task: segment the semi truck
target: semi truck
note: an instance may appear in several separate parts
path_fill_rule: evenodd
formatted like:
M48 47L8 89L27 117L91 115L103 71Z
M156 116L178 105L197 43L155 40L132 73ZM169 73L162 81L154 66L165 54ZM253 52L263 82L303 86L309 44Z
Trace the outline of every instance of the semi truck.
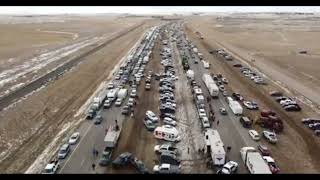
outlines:
M99 94L98 96L94 97L93 101L92 106L97 109L101 107L103 103L104 100L106 99L108 91L105 89L103 89Z
M230 102L229 100L229 106L232 111L235 115L241 115L243 113L243 109L241 105L238 101L231 100Z
M208 74L203 74L202 79L206 86L209 92L212 97L217 98L219 93L219 89L218 87L215 83L211 76Z
M264 160L259 152L258 153L254 147L242 147L240 151L241 157L245 165L251 174L272 174L269 168L269 167Z
M224 145L217 130L209 129L207 129L205 133L205 140L207 148L207 152L210 152L213 163L213 165L220 166L225 164L225 160L226 154L224 149Z
M107 97L112 103L117 97L117 93L118 95L119 88L114 88L116 89L112 89L108 92Z
M111 160L112 152L114 148L115 148L119 138L121 132L121 128L114 126L110 126L112 127L109 127L108 131L104 139L105 144L105 148L99 161L99 165L102 166L106 166L110 164Z

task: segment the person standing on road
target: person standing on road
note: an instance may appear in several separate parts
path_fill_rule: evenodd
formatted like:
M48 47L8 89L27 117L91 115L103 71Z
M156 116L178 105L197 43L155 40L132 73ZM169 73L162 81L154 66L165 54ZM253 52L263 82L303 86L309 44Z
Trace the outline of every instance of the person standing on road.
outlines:
M93 148L93 156L97 155L96 154L96 150L97 149Z
M92 167L93 171L95 171L95 166L96 166L93 162Z
M219 120L217 120L217 127L219 124Z

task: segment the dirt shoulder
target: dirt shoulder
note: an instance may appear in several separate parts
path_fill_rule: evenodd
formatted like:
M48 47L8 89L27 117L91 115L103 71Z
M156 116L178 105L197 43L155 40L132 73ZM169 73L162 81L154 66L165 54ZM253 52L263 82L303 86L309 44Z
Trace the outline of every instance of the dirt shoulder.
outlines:
M200 40L195 34L193 30L187 28L188 37L192 39L203 54L205 59L209 60L212 64L211 72L215 73L220 72L230 81L230 90L241 93L244 97L252 100L256 100L262 108L274 109L284 121L285 125L285 129L283 133L280 134L280 142L275 146L270 146L274 156L280 167L282 172L289 173L295 172L296 173L314 173L319 171L319 155L317 152L319 148L319 139L313 136L311 132L301 124L300 120L305 115L302 113L286 113L268 94L269 90L278 87L275 85L271 84L265 87L258 87L253 83L243 77L240 72L235 69L231 64L227 63L220 59L214 57L207 52L210 50L219 47L216 42L210 39ZM246 112L250 117L255 118L258 113Z

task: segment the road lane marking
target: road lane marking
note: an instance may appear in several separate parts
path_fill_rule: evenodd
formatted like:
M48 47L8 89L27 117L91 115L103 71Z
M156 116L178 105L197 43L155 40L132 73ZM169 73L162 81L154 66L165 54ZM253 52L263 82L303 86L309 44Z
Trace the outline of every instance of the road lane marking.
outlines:
M84 134L82 138L81 137L80 135L81 140L80 138L80 140L76 146L73 150L69 157L65 162L63 166L61 168L59 173L62 172L62 171L69 161L73 155L74 153L77 149L81 143L85 138L90 129L92 128L93 124L94 123L91 123Z

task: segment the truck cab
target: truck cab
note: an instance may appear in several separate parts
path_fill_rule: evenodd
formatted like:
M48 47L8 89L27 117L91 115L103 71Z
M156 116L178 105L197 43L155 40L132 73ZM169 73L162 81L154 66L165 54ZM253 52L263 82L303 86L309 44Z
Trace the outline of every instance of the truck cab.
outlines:
M113 148L109 147L106 147L102 153L102 155L99 161L99 165L102 166L106 166L110 164L111 162L111 157Z

